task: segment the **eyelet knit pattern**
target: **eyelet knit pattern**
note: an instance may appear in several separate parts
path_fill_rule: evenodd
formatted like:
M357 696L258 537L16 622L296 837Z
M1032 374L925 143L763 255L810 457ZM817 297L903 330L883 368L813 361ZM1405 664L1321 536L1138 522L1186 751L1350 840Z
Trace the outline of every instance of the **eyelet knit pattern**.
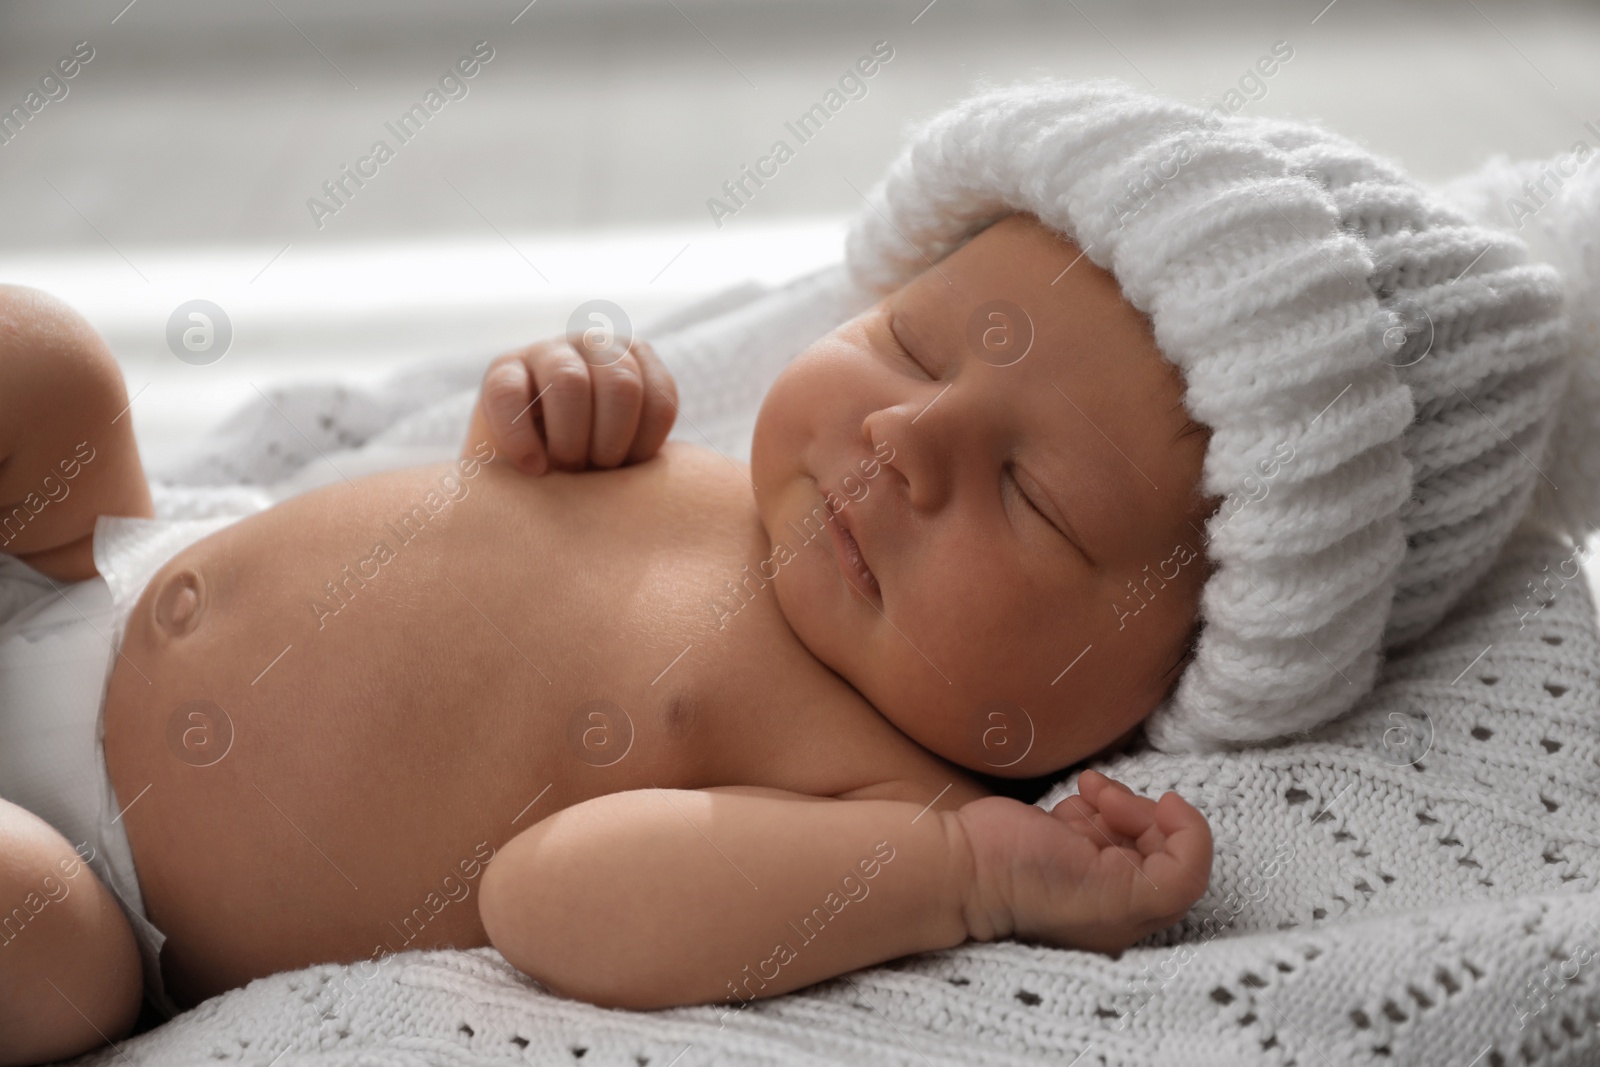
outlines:
M1008 213L1025 210L1075 241L1089 259L1114 275L1129 303L1147 315L1161 352L1184 373L1189 413L1212 429L1200 488L1223 502L1196 539L1215 565L1201 598L1202 629L1195 656L1169 697L1144 723L1149 742L1165 751L1211 751L1303 733L1345 713L1371 688L1386 650L1421 637L1484 574L1527 506L1566 382L1568 338L1559 273L1529 258L1517 236L1483 227L1354 144L1307 124L1208 117L1196 108L1133 91L1114 81L1034 83L984 92L923 123L858 216L846 246L852 276L876 293L888 293ZM1254 487L1277 449L1293 449L1260 497Z

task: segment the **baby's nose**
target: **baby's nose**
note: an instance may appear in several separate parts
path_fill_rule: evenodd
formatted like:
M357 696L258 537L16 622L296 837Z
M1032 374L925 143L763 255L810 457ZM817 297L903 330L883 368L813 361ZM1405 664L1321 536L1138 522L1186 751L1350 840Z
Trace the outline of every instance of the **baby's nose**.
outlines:
M937 415L943 391L950 389L948 384L932 398L921 398L879 409L868 416L865 425L866 435L881 463L895 470L904 481L910 505L919 510L935 510L943 504L948 495L952 476L952 449L957 439L955 423Z

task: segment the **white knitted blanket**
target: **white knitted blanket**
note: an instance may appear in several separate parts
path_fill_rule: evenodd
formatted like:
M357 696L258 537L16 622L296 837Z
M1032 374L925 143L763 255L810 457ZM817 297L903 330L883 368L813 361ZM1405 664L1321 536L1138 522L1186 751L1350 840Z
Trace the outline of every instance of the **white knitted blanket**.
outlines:
M551 997L490 951L407 953L349 967L328 965L273 976L211 1000L164 1026L78 1061L98 1067L129 1065L581 1064L586 1067L728 1064L1408 1064L1600 1064L1600 980L1600 630L1575 547L1529 525L1507 547L1489 575L1436 630L1387 662L1379 686L1348 717L1278 747L1198 757L1132 750L1095 765L1149 796L1175 788L1210 819L1216 846L1210 888L1185 921L1113 959L1016 943L971 944L866 970L737 1010L703 1007L634 1014ZM415 367L370 390L311 385L278 390L246 409L184 465L154 472L163 517L244 511L345 474L449 457L459 440L487 353ZM808 343L863 304L835 268L764 296L741 290L647 330L678 378L684 406L674 436L745 457L756 404L779 367ZM1076 788L1074 775L1040 802L1048 807Z

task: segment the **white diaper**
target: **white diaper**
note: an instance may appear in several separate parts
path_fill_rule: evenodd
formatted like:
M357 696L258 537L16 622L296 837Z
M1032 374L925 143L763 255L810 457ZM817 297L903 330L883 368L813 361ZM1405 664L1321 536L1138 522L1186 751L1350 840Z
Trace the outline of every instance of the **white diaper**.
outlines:
M123 798L120 808L109 778L103 752L103 706L129 615L152 576L180 550L238 519L228 516L177 521L101 517L96 524L93 549L99 577L76 583L55 582L15 558L0 555L0 796L43 818L67 839L122 905L140 946L148 999L168 1017L177 1013L163 985L158 957L165 938L146 917L122 814L137 798ZM31 919L9 914L17 927Z

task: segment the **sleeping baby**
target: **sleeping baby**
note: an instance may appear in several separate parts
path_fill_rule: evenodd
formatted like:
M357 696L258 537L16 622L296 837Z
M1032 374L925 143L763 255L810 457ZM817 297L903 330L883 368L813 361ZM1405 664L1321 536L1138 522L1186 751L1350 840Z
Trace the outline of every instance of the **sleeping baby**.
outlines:
M1006 937L1113 955L1179 921L1209 886L1213 843L1206 819L1176 792L1144 798L1089 768L1053 811L1013 799L1005 781L1044 778L1137 740L1199 752L1301 732L1346 710L1372 678L1406 546L1400 511L1413 481L1399 444L1413 413L1400 350L1370 347L1374 259L1320 184L1264 133L1105 83L1047 83L977 96L922 128L851 234L850 269L878 301L807 348L771 384L757 415L748 464L668 438L678 409L676 384L649 344L605 345L586 335L537 343L489 364L458 460L339 481L232 522L137 524L153 514L114 357L82 318L42 293L0 289L0 501L24 518L5 527L7 641L24 622L94 647L104 672L79 671L70 738L8 691L0 766L1 904L26 901L0 947L0 1063L37 1062L113 1041L135 1025L142 990L166 1014L285 968L379 959L400 949L491 946L553 993L607 1006L740 1005L907 954ZM1143 159L1179 160L1175 171L1128 201Z

